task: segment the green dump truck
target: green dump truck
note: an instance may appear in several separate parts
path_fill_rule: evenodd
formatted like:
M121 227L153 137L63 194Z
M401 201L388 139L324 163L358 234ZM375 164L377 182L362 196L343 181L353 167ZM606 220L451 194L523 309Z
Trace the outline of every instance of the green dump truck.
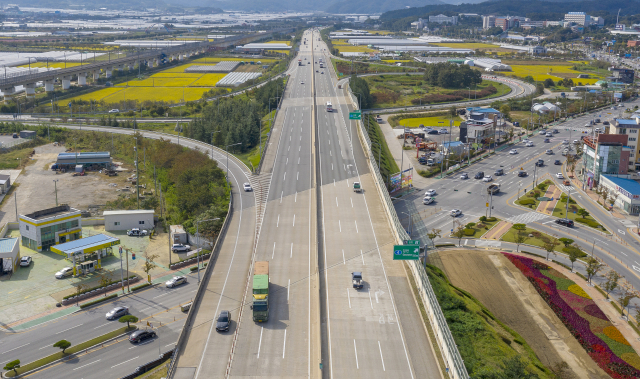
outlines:
M252 306L253 314L253 320L256 322L265 322L268 320L269 312L268 296L269 292L269 263L266 261L260 261L255 263L254 267L253 286L253 302Z

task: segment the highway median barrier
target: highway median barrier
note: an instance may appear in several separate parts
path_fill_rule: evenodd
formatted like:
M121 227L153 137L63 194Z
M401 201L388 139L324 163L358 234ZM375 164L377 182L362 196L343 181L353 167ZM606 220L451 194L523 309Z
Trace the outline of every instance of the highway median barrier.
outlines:
M24 365L17 369L18 377L20 377L26 374L31 374L38 370L43 369L58 362L61 362L72 359L77 357L77 355L97 345L115 340L124 335L138 329L137 325L129 327L123 327L113 331L94 338L76 345L73 345L67 349L65 353L61 351L55 353ZM16 377L14 370L2 373L2 378Z

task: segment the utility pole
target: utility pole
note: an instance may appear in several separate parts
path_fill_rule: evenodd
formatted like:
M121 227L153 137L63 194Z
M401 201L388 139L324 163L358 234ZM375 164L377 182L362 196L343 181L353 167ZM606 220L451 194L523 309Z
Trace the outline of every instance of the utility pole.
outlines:
M123 275L124 275L123 271L123 267L122 258L123 250L122 245L120 248L119 246L119 250L121 269L121 284L123 295L124 293L124 284Z
M60 180L56 179L54 181L53 179L54 185L55 196L56 202L56 208L58 205L57 188L57 182Z
M140 180L139 171L138 166L139 168L138 160L137 141L137 137L134 137L135 143L134 149L135 155L136 176L137 197L137 207L138 211L140 209L139 200L139 196Z

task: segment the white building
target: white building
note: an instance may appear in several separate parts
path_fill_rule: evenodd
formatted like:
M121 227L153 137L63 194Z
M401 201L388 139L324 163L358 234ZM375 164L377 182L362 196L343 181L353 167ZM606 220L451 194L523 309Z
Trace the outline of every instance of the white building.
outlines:
M411 28L418 30L422 30L427 26L427 22L424 19L420 18L416 21L411 23Z
M18 238L0 238L0 271L9 272L15 272L18 266L20 259L20 249L19 245Z
M482 16L483 22L483 29L488 29L494 27L495 25L496 16Z
M444 23L449 23L453 25L456 25L458 21L458 16L451 16L451 17L441 14L439 15L433 16L429 16L429 22L432 23L437 23L441 24Z
M19 228L22 240L21 244L33 250L41 251L48 250L52 246L57 244L72 241L81 238L81 211L73 208L65 204L59 206L34 212L26 215L19 215Z
M105 231L124 231L136 228L149 230L154 228L154 210L122 210L118 211L104 211L103 214L105 221Z
M568 12L565 16L564 20L571 23L576 23L574 24L580 25L587 26L591 24L591 20L590 16L585 14L585 12Z

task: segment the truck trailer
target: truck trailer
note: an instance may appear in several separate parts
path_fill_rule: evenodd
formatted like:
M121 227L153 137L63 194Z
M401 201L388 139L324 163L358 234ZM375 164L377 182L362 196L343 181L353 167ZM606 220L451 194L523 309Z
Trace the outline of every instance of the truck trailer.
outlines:
M269 293L269 262L265 261L257 261L254 266L253 287L253 302L252 306L254 322L264 322L268 321L269 311L268 297Z

